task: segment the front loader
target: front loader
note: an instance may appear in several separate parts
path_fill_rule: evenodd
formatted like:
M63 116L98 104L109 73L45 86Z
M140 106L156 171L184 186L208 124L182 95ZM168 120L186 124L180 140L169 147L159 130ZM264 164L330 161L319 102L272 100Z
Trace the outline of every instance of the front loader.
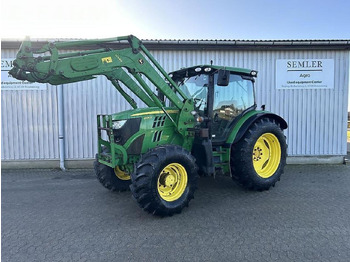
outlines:
M30 41L23 41L10 74L17 79L57 85L92 79L103 74L129 103L133 109L115 114L97 116L98 150L94 166L97 177L103 186L113 191L124 191L130 189L140 207L155 215L166 216L181 212L194 196L197 185L198 176L214 176L220 174L228 175L245 188L253 190L267 190L279 180L285 166L287 145L283 130L287 128L287 123L279 116L264 110L256 110L254 83L258 72L248 69L207 65L200 65L181 69L167 74L138 38L129 36L106 39L62 42L51 42L35 48ZM125 90L126 88L143 102L143 108L139 108L137 104ZM125 48L115 49L115 42L122 43ZM77 49L84 51L66 51Z

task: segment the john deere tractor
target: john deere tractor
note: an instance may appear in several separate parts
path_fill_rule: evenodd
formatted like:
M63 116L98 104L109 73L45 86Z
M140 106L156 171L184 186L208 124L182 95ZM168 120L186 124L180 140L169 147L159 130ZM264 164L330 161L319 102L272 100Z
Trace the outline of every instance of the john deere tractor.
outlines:
M17 56L10 74L17 79L57 85L93 79L98 75L104 75L134 109L109 115L97 115L98 150L94 167L98 179L105 188L114 191L122 191L130 189L139 206L149 213L162 216L166 216L181 212L194 196L199 176L214 176L220 174L228 175L245 188L258 191L267 190L279 180L286 162L286 141L282 131L288 127L286 121L276 114L262 110L257 110L254 94L254 83L258 72L248 69L209 65L201 65L184 68L167 74L138 38L131 35L112 39L59 42L48 42L37 48L28 40L23 42ZM126 88L142 101L141 108L125 90ZM84 51L68 52L77 49ZM116 46L123 47L116 50Z

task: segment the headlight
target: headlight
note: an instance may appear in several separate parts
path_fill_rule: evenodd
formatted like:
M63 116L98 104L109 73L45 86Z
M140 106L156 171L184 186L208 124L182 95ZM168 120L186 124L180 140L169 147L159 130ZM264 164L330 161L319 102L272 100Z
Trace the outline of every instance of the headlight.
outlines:
M113 121L113 129L118 129L122 128L124 124L125 124L127 120L121 120L117 121Z

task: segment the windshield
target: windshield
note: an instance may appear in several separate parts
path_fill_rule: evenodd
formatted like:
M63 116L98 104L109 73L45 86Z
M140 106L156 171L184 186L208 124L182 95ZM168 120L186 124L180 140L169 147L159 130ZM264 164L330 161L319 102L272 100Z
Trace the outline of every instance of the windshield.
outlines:
M195 105L199 110L204 111L205 108L207 103L207 95L209 76L204 74L200 74L202 75L196 75L188 78L184 78L179 84L180 89L181 89L188 98L193 98L195 103Z

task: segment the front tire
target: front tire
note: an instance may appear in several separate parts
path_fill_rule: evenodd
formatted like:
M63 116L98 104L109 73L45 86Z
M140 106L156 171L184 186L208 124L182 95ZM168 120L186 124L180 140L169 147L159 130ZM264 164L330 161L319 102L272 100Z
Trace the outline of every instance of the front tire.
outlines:
M176 213L180 213L185 206L188 206L190 200L194 198L194 193L197 187L197 168L194 157L186 150L179 146L172 145L168 145L155 148L144 154L137 164L131 176L132 184L130 188L133 195L141 208L150 213L161 216L170 216Z
M100 183L106 188L112 191L125 191L129 190L129 187L131 183L130 175L126 172L122 170L118 165L114 169L98 162L97 156L96 154L96 159L94 163L94 169L97 177Z
M233 145L231 151L231 168L232 178L245 188L252 190L256 190L260 191L267 190L278 181L279 181L284 169L286 163L287 147L285 137L282 130L279 125L275 120L267 118L260 119L251 126L239 142Z

